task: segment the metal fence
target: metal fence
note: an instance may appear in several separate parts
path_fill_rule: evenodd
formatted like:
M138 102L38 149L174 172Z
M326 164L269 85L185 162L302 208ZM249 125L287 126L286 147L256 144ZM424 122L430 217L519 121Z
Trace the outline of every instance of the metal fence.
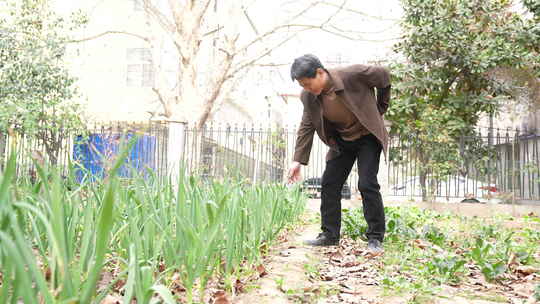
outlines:
M59 134L59 144L54 151L48 151L43 139L5 131L0 133L0 168L4 168L12 152L16 152L17 162L16 172L19 177L36 175L35 161L51 163L61 169L63 175L67 175L70 164L80 169L78 174L91 174L101 176L111 165L121 146L122 138L128 139L138 137L126 160L128 164L120 173L126 176L131 174L131 169L144 170L150 169L161 174L165 174L167 167L166 161L167 125L159 123L134 123L116 122L114 123L102 123L89 126L84 133L74 134L63 132Z
M66 174L68 165L74 163L92 174L103 175L119 150L120 138L138 137L128 157L129 164L139 171L153 171L160 175L171 174L171 161L178 153L185 169L192 174L198 174L208 179L222 179L234 176L256 183L283 183L294 152L297 129L293 126L274 127L257 125L243 125L211 123L201 130L187 124L182 129L181 136L171 131L169 122L150 122L132 123L118 122L90 126L85 134L62 134L62 140L53 158ZM426 164L414 143L416 134L395 134L391 136L387 171L379 174L387 188L387 194L394 196L423 197L422 185L428 185L431 195L441 198L489 198L527 200L540 200L540 135L536 130L480 129L477 133L462 137L453 144L448 144L448 152L456 150L457 159L451 161L456 170L445 176L436 176L431 172L424 171ZM39 139L0 132L0 166L4 166L12 149L17 151L17 173L21 176L35 173L32 157L41 156L48 158L43 142ZM302 169L303 179L321 177L324 170L327 147L315 136L308 167ZM347 182L352 192L357 193L357 170L352 170ZM126 170L122 173L127 176L131 173Z
M292 160L296 139L297 129L293 126L274 127L257 125L233 125L210 123L203 129L197 129L192 126L187 126L184 154L184 161L189 172L194 173L210 178L225 178L229 176L235 176L250 180L252 182L267 182L280 183L284 182L288 168ZM327 147L315 136L308 166L302 168L302 177L307 178L321 177L324 169ZM352 190L356 189L357 179L357 173L351 173L348 183Z
M204 129L198 129L191 125L186 125L183 129L184 136L175 138L169 134L170 124L165 122L141 122L135 123L115 122L97 124L89 127L85 134L62 134L61 144L53 157L49 157L41 139L9 134L5 132L0 132L0 166L4 166L12 150L17 151L17 172L19 176L35 173L34 160L38 154L45 159L57 159L55 163L67 174L69 164L74 164L82 168L88 173L100 176L108 169L118 151L121 138L129 138L135 136L139 138L127 158L131 166L137 169L150 169L161 175L165 175L171 172L168 153L180 150L182 165L189 174L197 174L209 179L220 179L232 177L242 178L255 183L283 183L293 156L297 130L294 126L274 127L253 124L245 125L210 123ZM304 178L321 177L325 164L326 146L315 136L309 164L301 170ZM357 183L357 174L353 172L348 182L354 193ZM170 149L171 146L182 146L182 149Z
M389 194L395 196L419 197L428 195L441 199L469 199L502 202L540 200L540 136L537 130L502 129L492 128L481 128L472 134L461 136L458 140L447 144L423 142L419 145L416 141L417 134L397 134L392 136L390 146L390 165L388 169L389 183ZM453 153L459 157L447 163L453 167L447 170L452 173L444 175L438 175L426 168L429 157L437 157L433 155L427 156L422 156L422 149L431 144L437 144L442 145L442 152L447 153L446 157Z

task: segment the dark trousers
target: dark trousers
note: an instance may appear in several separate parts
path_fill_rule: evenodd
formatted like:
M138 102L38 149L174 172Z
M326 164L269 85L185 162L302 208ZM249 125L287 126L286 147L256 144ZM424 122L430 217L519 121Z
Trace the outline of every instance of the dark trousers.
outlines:
M380 187L377 178L380 156L382 149L381 145L374 135L370 134L362 137L354 141L345 141L341 139L336 140L341 149L340 156L327 162L325 170L322 177L321 212L323 232L334 238L339 238L341 225L341 192L343 185L347 179L356 160L358 163L358 188L361 194L362 198L364 216L368 225L368 229L366 235L368 239L376 239L383 241L385 230L385 218L382 198L380 192Z

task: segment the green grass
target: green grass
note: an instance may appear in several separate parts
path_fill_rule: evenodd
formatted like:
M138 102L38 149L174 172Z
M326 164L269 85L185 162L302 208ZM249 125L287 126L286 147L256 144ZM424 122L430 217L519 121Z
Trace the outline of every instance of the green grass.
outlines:
M12 155L8 165L0 177L0 303L12 303L21 300L25 303L96 303L113 291L115 283L124 282L120 288L125 303L133 299L140 303L148 303L155 300L155 293L166 303L174 303L182 297L190 303L203 300L208 281L232 282L244 271L261 263L262 248L267 247L285 227L296 222L305 205L305 198L297 188L290 188L280 185L250 185L240 181L207 182L193 176L181 176L179 181L150 174L129 179L118 178L117 171L130 148L125 147L104 180L75 182L73 171L65 182L54 168L39 167L39 179L36 183L15 178L15 155ZM106 286L100 286L99 281L104 272L113 274L113 280ZM180 284L186 289L185 293L173 293L172 286L178 284L172 278L179 278Z
M385 251L380 269L385 294L414 294L421 298L428 298L441 292L444 285L458 286L468 280L472 271L481 276L486 280L495 284L505 280L505 274L512 274L512 267L507 264L513 257L516 265L531 265L539 268L540 262L533 256L540 251L540 236L537 218L527 217L522 219L523 227L519 229L505 227L504 222L510 219L504 216L489 218L466 217L439 213L414 207L386 207L387 230L384 243ZM361 209L346 210L343 220L344 233L354 239L364 237L367 226ZM475 268L471 271L470 264Z

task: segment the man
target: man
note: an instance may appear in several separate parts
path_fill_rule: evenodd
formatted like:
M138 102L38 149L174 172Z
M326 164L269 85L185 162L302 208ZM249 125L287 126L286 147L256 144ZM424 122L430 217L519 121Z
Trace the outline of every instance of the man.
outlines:
M301 99L304 109L301 123L298 131L294 157L288 173L289 183L300 180L300 167L308 163L315 131L329 149L326 158L326 167L322 177L321 207L322 231L315 240L306 241L307 245L320 246L336 245L339 243L341 222L341 190L355 162L358 161L358 173L359 177L358 188L363 198L363 212L368 225L367 235L368 241L368 250L374 253L382 253L382 243L385 231L385 220L383 204L377 177L381 150L386 154L388 143L388 134L383 122L382 116L388 108L390 95L390 74L386 69L377 66L357 65L327 71L316 56L308 54L295 59L291 67L291 79L297 81L303 88Z

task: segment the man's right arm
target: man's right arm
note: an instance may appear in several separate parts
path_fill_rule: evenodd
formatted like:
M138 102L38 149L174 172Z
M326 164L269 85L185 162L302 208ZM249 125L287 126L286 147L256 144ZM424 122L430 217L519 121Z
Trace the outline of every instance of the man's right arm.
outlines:
M304 107L304 110L301 123L297 133L297 137L294 156L293 157L293 161L290 166L288 173L287 179L288 183L293 183L299 181L301 178L300 170L302 165L307 165L309 158L312 146L314 133L315 130L312 124L310 117Z
M297 133L297 137L293 159L295 161L303 165L307 165L308 163L312 146L315 129L312 124L311 117L304 107L304 109L301 122Z

